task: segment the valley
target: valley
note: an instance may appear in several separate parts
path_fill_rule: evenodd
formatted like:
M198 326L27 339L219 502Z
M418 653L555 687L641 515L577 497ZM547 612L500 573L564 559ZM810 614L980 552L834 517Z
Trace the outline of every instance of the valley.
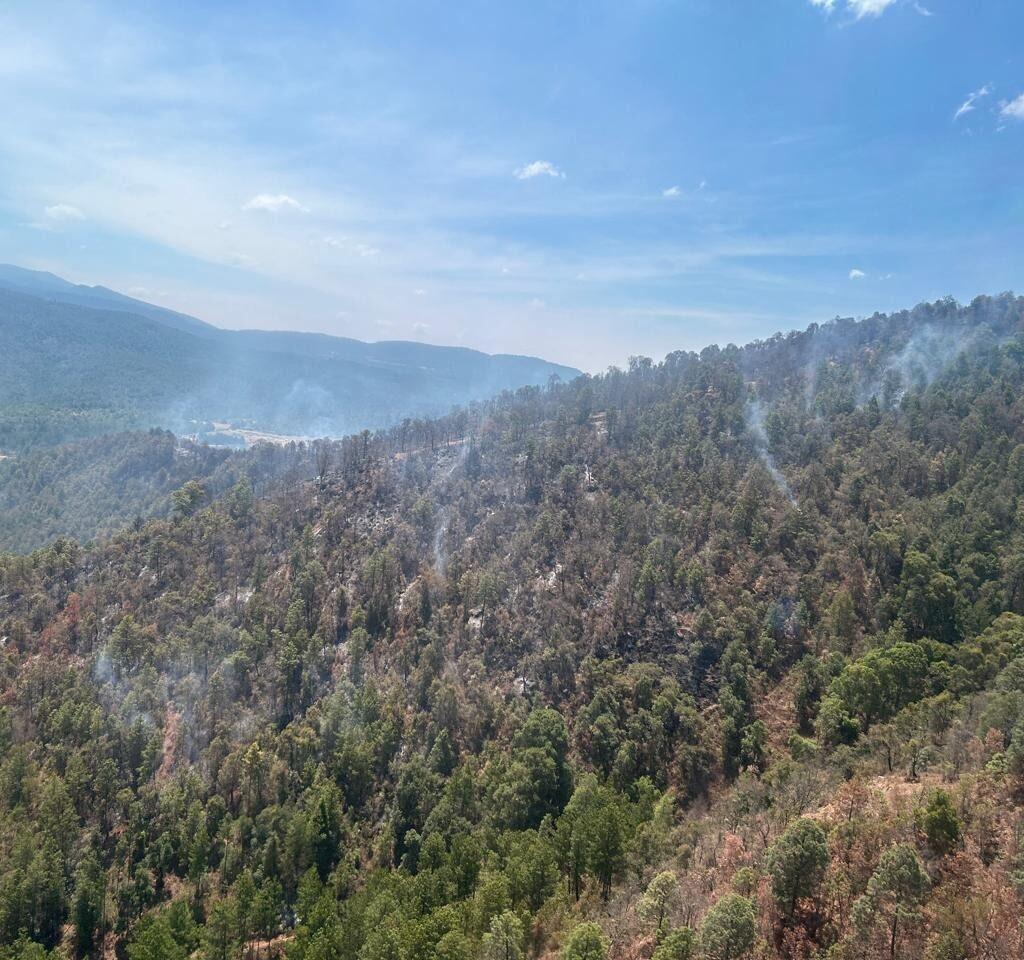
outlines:
M404 341L363 342L344 338L294 332L225 330L103 288L70 284L50 274L0 264L0 449L17 453L121 430L159 428L189 436L197 425L211 424L200 436L213 442L241 446L253 439L340 436L361 430L384 428L410 418L435 416L525 385L545 385L550 378L573 379L580 371L531 357L487 354L472 350ZM214 422L231 424L229 431L218 430Z

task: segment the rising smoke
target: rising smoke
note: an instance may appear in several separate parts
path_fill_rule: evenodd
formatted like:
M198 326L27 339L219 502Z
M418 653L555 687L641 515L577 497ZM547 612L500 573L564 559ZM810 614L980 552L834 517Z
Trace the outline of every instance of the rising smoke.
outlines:
M744 414L747 428L754 438L756 451L763 464L778 486L793 506L797 506L797 500L789 484L779 468L771 452L769 440L765 426L765 408L760 399L756 398L748 401L745 407Z
M454 447L449 447L449 451L454 450L451 463L446 470L439 470L436 475L438 479L434 492L435 502L439 504L432 543L435 569L441 576L445 575L450 555L447 543L449 531L449 509L447 503L450 487L457 470L465 464L471 446L464 438L460 438Z

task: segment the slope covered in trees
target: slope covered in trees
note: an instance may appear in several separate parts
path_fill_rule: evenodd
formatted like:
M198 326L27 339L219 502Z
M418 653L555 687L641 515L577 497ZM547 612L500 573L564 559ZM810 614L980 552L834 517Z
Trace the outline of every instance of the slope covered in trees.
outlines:
M187 484L200 485L204 501L220 496L244 476L259 496L281 483L286 484L315 476L319 443L261 444L243 451L217 448L180 439L167 431L155 430L104 435L0 460L0 551L29 552L64 536L84 543L145 519L170 516L175 510L174 493Z
M1007 296L961 308L944 301L895 317L835 323L745 348L713 348L541 390L336 445L312 480L260 498L243 479L210 505L181 494L175 516L132 528L87 551L68 541L0 563L0 850L0 939L15 958L123 950L130 960L189 956L375 960L512 960L557 952L567 960L781 957L1018 958L1022 949L1024 730L1024 302Z
M526 385L546 384L552 376L571 379L577 370L531 357L485 354L474 350L407 342L366 343L349 339L301 333L222 330L191 318L95 287L73 286L54 276L0 266L0 453L11 453L118 430L158 427L240 444L222 425L300 437L338 436L361 429L387 427L406 417L443 415L454 407Z

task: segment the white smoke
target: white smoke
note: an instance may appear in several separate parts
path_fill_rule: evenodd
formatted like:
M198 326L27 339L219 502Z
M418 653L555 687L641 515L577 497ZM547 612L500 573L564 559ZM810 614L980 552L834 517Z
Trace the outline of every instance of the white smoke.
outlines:
M449 558L447 543L449 528L449 508L442 500L442 495L446 493L459 467L464 465L469 453L470 444L466 438L459 438L454 444L454 453L451 464L442 471L440 461L436 475L438 479L438 488L435 493L435 501L440 504L437 516L432 544L435 568L441 576L445 575ZM450 453L453 449L451 445L445 453Z
M779 468L771 452L765 425L765 411L763 403L756 398L747 402L745 409L745 419L747 427L755 439L755 448L764 465L778 486L793 506L797 506L797 500L788 482Z
M442 507L439 512L432 544L435 568L439 575L444 576L447 568L448 554L445 543L448 531L448 507Z
M904 347L887 361L876 383L872 384L868 394L884 393L888 387L890 394L886 399L897 406L910 389L924 389L946 372L961 354L983 341L979 329L941 328L929 324L916 331Z

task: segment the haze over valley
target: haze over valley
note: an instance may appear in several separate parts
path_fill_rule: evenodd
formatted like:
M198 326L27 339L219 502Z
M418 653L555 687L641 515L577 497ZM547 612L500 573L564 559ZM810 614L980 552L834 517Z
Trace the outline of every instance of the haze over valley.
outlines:
M241 446L260 435L299 438L327 437L389 426L404 418L430 416L525 385L545 385L550 377L573 378L579 371L531 357L489 356L472 350L406 342L367 343L322 335L267 331L228 331L102 288L73 285L53 275L0 265L0 449L12 454L37 446L130 427L160 427L218 444Z

